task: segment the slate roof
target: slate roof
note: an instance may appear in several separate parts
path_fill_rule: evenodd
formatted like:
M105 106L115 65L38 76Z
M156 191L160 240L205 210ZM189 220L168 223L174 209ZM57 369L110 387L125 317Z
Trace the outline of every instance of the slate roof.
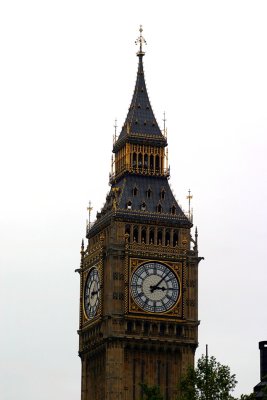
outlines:
M96 221L90 230L90 236L94 234L101 224L105 223L113 217L122 218L126 221L157 223L161 222L167 226L186 227L191 227L192 224L179 206L173 194L166 177L159 177L132 175L127 175L113 185L106 198L106 201L100 212L98 213ZM161 212L156 211L159 204L162 206ZM114 210L113 205L116 196L116 210ZM175 208L175 214L171 213L173 205ZM115 188L119 189L118 194L115 196ZM152 191L149 198L147 193L149 189ZM141 208L143 203L145 203L145 211ZM161 193L164 189L164 200ZM131 208L127 208L130 201L131 203Z
M128 137L145 137L148 139L161 140L166 146L166 140L161 131L159 127L155 117L152 109L147 91L144 74L143 63L143 53L138 55L139 56L139 60L136 83L131 103L125 122L123 126L120 134L118 138L117 145Z
M124 209L129 201L132 203L132 210L140 211L143 201L146 205L146 212L156 212L159 204L162 206L162 212L167 213L171 213L171 207L175 206L177 214L183 214L183 213L176 201L169 185L167 178L163 177L158 177L131 175L129 175L113 186L120 187L121 191L118 200L118 208ZM161 198L161 191L164 190L164 199ZM147 193L150 188L151 193L149 198Z

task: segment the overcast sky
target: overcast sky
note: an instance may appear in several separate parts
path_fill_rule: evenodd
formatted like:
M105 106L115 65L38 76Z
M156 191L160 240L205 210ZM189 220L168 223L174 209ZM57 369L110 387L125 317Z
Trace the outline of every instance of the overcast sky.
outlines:
M259 381L259 358L258 341L267 339L267 213L266 209L267 199L267 1L208 1L119 1L3 0L0 5L0 166L1 170L0 223L1 262L0 291L1 317L0 344L0 395L3 400L37 400L58 399L71 400L80 398L80 360L78 356L78 321L79 277L73 270L79 267L80 242L85 235L88 200L94 205L93 218L104 202L108 187L114 119L118 119L119 128L123 124L132 95L137 71L136 45L139 24L143 24L147 44L144 65L150 100L159 124L163 126L163 112L166 111L171 172L170 183L180 204L187 210L186 196L189 187L193 192L194 223L198 226L200 255L206 258L200 263L199 283L199 346L197 357L205 352L205 344L209 343L209 353L222 363L228 364L239 382L235 394L249 393Z

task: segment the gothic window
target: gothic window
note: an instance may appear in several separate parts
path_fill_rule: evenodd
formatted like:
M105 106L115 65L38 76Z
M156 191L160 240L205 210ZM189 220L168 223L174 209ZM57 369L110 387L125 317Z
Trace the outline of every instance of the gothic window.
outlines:
M138 240L138 226L135 226L133 230L133 240L137 242Z
M176 208L174 204L171 208L171 212L172 214L176 214Z
M161 213L162 212L162 208L161 204L158 204L157 208L157 212Z
M144 227L142 227L141 234L141 241L142 243L146 243L146 228Z
M142 155L140 152L138 155L138 168L141 169L142 167Z
M146 153L144 156L144 168L147 169L148 167L148 156Z
M161 191L160 196L163 201L165 197L165 192L166 194L164 187Z
M149 188L147 191L147 198L150 198L152 194L152 190Z
M178 230L174 230L173 239L173 246L177 246L178 244Z
M166 245L170 245L170 231L168 230L166 230L165 243Z
M156 155L155 159L155 163L156 165L155 166L156 172L159 172L159 166L160 162L159 155Z
M130 225L126 225L125 228L125 234L129 234L130 236Z
M129 201L127 203L127 209L130 210L132 209L132 203L133 202Z
M149 232L149 243L154 243L154 228L151 228Z
M133 153L133 168L135 169L137 165L137 154L135 153Z
M151 153L150 158L150 170L153 171L154 169L154 157Z
M136 186L135 186L133 190L133 195L136 196L138 192L138 190Z
M159 228L158 233L157 244L162 244L162 236L163 236L161 228L160 230Z

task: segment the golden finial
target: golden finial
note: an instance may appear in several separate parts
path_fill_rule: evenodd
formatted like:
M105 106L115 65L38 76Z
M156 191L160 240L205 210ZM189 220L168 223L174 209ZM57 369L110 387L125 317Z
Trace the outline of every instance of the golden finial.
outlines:
M113 141L113 144L115 144L117 140L117 126L118 128L117 123L117 119L115 119L115 123L114 127L115 129Z
M87 210L89 214L89 219L88 228L90 231L91 223L91 213L93 209L93 207L91 205L91 201L89 201L89 207L88 205Z
M143 56L145 53L142 48L143 44L147 44L146 41L142 35L143 29L141 24L139 30L140 34L139 37L136 39L135 44L138 44L139 42L139 51L137 52L137 56Z
M188 194L187 198L189 203L189 207L188 212L189 220L191 220L191 199L194 197L191 195L191 191L189 188L188 193Z

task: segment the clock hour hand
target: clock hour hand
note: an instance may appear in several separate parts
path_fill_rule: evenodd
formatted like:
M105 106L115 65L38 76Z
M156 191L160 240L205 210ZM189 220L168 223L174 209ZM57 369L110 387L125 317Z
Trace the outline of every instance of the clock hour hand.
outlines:
M167 291L172 290L179 290L177 288L169 287L168 288L164 287L155 287L154 290L163 290L161 291L169 290Z

